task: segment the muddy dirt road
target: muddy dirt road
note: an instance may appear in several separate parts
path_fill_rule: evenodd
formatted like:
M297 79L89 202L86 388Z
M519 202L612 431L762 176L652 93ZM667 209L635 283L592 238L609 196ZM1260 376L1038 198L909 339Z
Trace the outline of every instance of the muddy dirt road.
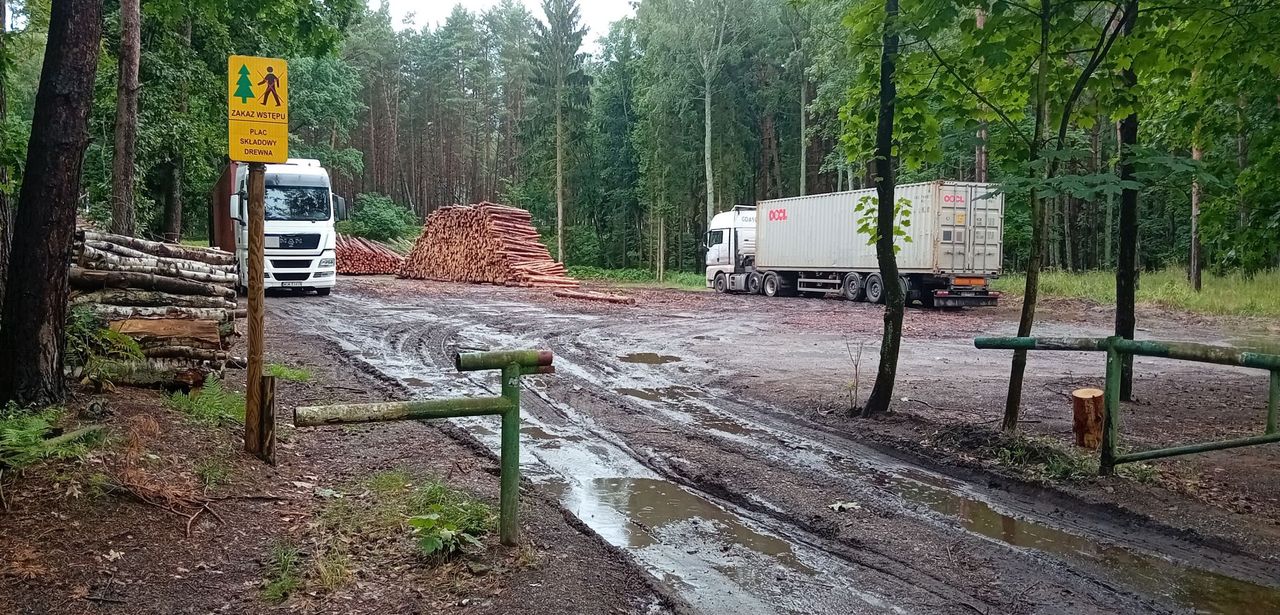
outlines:
M586 306L499 288L368 279L347 281L333 297L275 297L268 302L270 325L331 341L366 368L422 397L497 391L496 378L453 371L452 353L465 349L549 347L556 353L557 375L526 379L522 458L525 475L606 540L626 551L672 593L704 613L1011 613L1280 612L1280 565L1203 544L1155 523L1035 490L1006 488L977 476L945 471L871 446L813 420L794 407L818 391L838 391L853 381L850 355L879 331L879 312L867 306L837 302L782 301L650 292L637 308ZM972 350L973 333L1010 333L1014 326L998 314L914 313L908 321L901 397L913 396L913 386L947 372L966 381L960 400L976 405L997 397L1007 370L1005 355ZM1075 353L1032 357L1029 372L1100 374L1099 358ZM455 423L487 445L497 448L496 421L469 418ZM1041 336L1104 333L1077 321L1039 327ZM863 351L861 386L869 388L876 355ZM1196 338L1222 334L1206 330L1191 332ZM1240 376L1223 368L1223 380Z

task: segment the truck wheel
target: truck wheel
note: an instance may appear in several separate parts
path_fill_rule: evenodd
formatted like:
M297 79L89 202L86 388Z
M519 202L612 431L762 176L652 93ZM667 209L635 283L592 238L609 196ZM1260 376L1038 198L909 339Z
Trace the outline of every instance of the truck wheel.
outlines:
M857 272L851 272L844 277L842 289L842 296L849 301L857 301L864 300L862 285L862 278Z
M767 273L762 280L762 290L764 295L768 297L775 297L779 296L781 289L781 281L776 273Z
M867 301L875 304L883 303L884 297L884 287L882 279L879 273L872 273L867 276L865 287L865 296Z
M904 303L904 307L910 306L912 302L911 289L908 279L904 276L900 278L900 287L902 292Z
M332 288L316 288L317 295L322 297L331 295Z
M726 293L728 289L726 276L722 273L718 273L714 279L714 290L718 293Z
M746 286L748 294L761 294L762 277L759 273L753 272L748 275Z

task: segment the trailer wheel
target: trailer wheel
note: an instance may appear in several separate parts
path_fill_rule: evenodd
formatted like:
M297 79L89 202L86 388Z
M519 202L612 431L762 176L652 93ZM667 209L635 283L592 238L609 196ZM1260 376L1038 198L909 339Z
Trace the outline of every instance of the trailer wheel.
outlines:
M769 272L765 275L762 281L762 290L764 295L771 298L779 296L781 289L781 281L776 273Z
M722 273L718 273L714 279L714 290L718 293L726 293L728 289L726 276Z
M849 272L844 278L841 292L843 297L850 301L859 301L865 299L862 287L862 279L861 275L855 272Z
M762 277L758 272L753 272L748 275L746 284L747 292L750 294L761 294Z
M873 273L868 275L865 284L865 296L867 301L875 304L883 303L884 299L884 288L883 281L879 273Z

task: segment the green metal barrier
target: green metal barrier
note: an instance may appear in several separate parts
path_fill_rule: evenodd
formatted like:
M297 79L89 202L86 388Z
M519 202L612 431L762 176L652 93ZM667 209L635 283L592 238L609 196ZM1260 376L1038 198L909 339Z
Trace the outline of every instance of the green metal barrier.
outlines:
M520 376L554 373L552 352L544 351L506 351L463 353L457 355L456 364L459 371L501 370L501 395L496 397L479 397L418 401L302 407L295 410L294 421L296 426L303 427L374 422L435 419L472 416L501 415L500 538L503 545L514 546L518 541L519 454L520 416L519 418Z
M1100 459L1100 475L1111 475L1114 471L1114 465L1268 443L1280 442L1278 419L1280 415L1280 355L1241 351L1235 348L1182 342L1136 341L1115 337L1097 338L983 337L975 339L975 346L980 349L1081 351L1103 351L1107 352L1106 381L1104 393L1105 420ZM1270 381L1266 422L1263 435L1209 442L1123 454L1117 453L1120 430L1120 408L1119 387L1123 355L1145 356L1262 369L1270 372Z

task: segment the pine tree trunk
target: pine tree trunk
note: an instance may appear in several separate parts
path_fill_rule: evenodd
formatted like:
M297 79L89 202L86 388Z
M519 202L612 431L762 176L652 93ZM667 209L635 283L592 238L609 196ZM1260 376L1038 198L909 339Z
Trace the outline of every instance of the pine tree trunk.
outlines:
M704 102L704 159L706 190L705 220L708 231L714 214L715 200L715 190L712 161L712 109L711 92L712 86L710 76L704 78L704 88L703 92Z
M9 176L9 168L0 161L0 307L4 304L5 293L14 218L7 187ZM7 108L6 85L8 77L8 65L0 61L0 126L7 122ZM0 57L4 57L7 28L7 2L0 0Z
M112 213L111 232L123 235L135 235L135 200L134 171L138 121L140 35L140 0L120 0L120 34L114 152L112 175Z
M1125 187L1121 193L1120 214L1119 259L1116 276L1116 293L1117 297L1114 335L1133 340L1136 328L1135 308L1137 276L1138 221L1138 190ZM1135 112L1121 120L1119 135L1120 139L1120 179L1124 182L1135 182L1135 165L1133 148L1137 146L1139 123ZM1125 355L1122 360L1120 396L1123 401L1130 401L1132 397L1132 355ZM1131 36L1137 19L1138 0L1126 0L1124 27L1124 36ZM1130 67L1121 71L1121 80L1124 88L1131 91L1137 87L1136 72Z
M1190 198L1191 208L1189 275L1191 285L1196 292L1202 291L1202 250L1199 223L1200 210L1203 197L1203 189L1198 179L1193 179ZM1199 163L1203 158L1203 150L1200 144L1198 135L1199 131L1197 126L1193 140L1191 153L1193 161Z
M181 242L184 203L183 198L183 185L185 166L183 155L180 147L175 146L172 158L164 170L166 176L164 180L165 191L163 225L163 236L166 241L176 243ZM184 115L188 113L189 105L189 89L185 78L180 86L179 112ZM189 50L192 40L192 18L188 15L184 25L183 40ZM213 229L209 229L210 237Z
M807 83L802 64L801 71L799 117L799 133L800 137L799 160L799 196L807 196L807 184L808 162L807 158L808 150L807 123Z
M988 154L987 150L988 128L986 120L980 120L977 136L977 143L975 147L975 161L974 178L976 182L988 182ZM975 14L975 23L978 30L985 27L986 16L984 8L978 7Z
M1018 337L1030 336L1034 320L1038 297L1038 282L1048 235L1045 204L1038 192L1033 188L1028 196L1031 204L1032 236L1027 265L1023 304L1019 321ZM1040 158L1040 149L1047 133L1049 46L1052 3L1048 0L1041 0L1040 9L1041 33L1034 101L1035 111L1033 139L1028 152L1028 161L1034 163ZM1002 430L1010 434L1017 429L1026 363L1026 350L1015 350L1011 365L1011 372L1002 425Z
M876 252L885 295L884 325L876 380L869 398L862 412L863 417L886 412L892 399L901 340L905 306L905 293L900 282L894 249L895 183L893 161L893 128L896 100L896 60L899 44L899 35L897 30L898 0L886 0L882 55L880 66L880 87L876 137L875 176L878 199Z
M565 259L564 242L564 177L563 162L564 150L563 111L558 101L555 113L556 125L555 129L556 149L556 226L557 260L563 263Z
M12 256L9 266L9 288L0 318L0 401L13 401L23 406L56 404L65 396L63 358L68 290L68 270L84 152L88 141L87 127L102 31L102 0L66 0L52 4L48 38L37 96L16 220Z

